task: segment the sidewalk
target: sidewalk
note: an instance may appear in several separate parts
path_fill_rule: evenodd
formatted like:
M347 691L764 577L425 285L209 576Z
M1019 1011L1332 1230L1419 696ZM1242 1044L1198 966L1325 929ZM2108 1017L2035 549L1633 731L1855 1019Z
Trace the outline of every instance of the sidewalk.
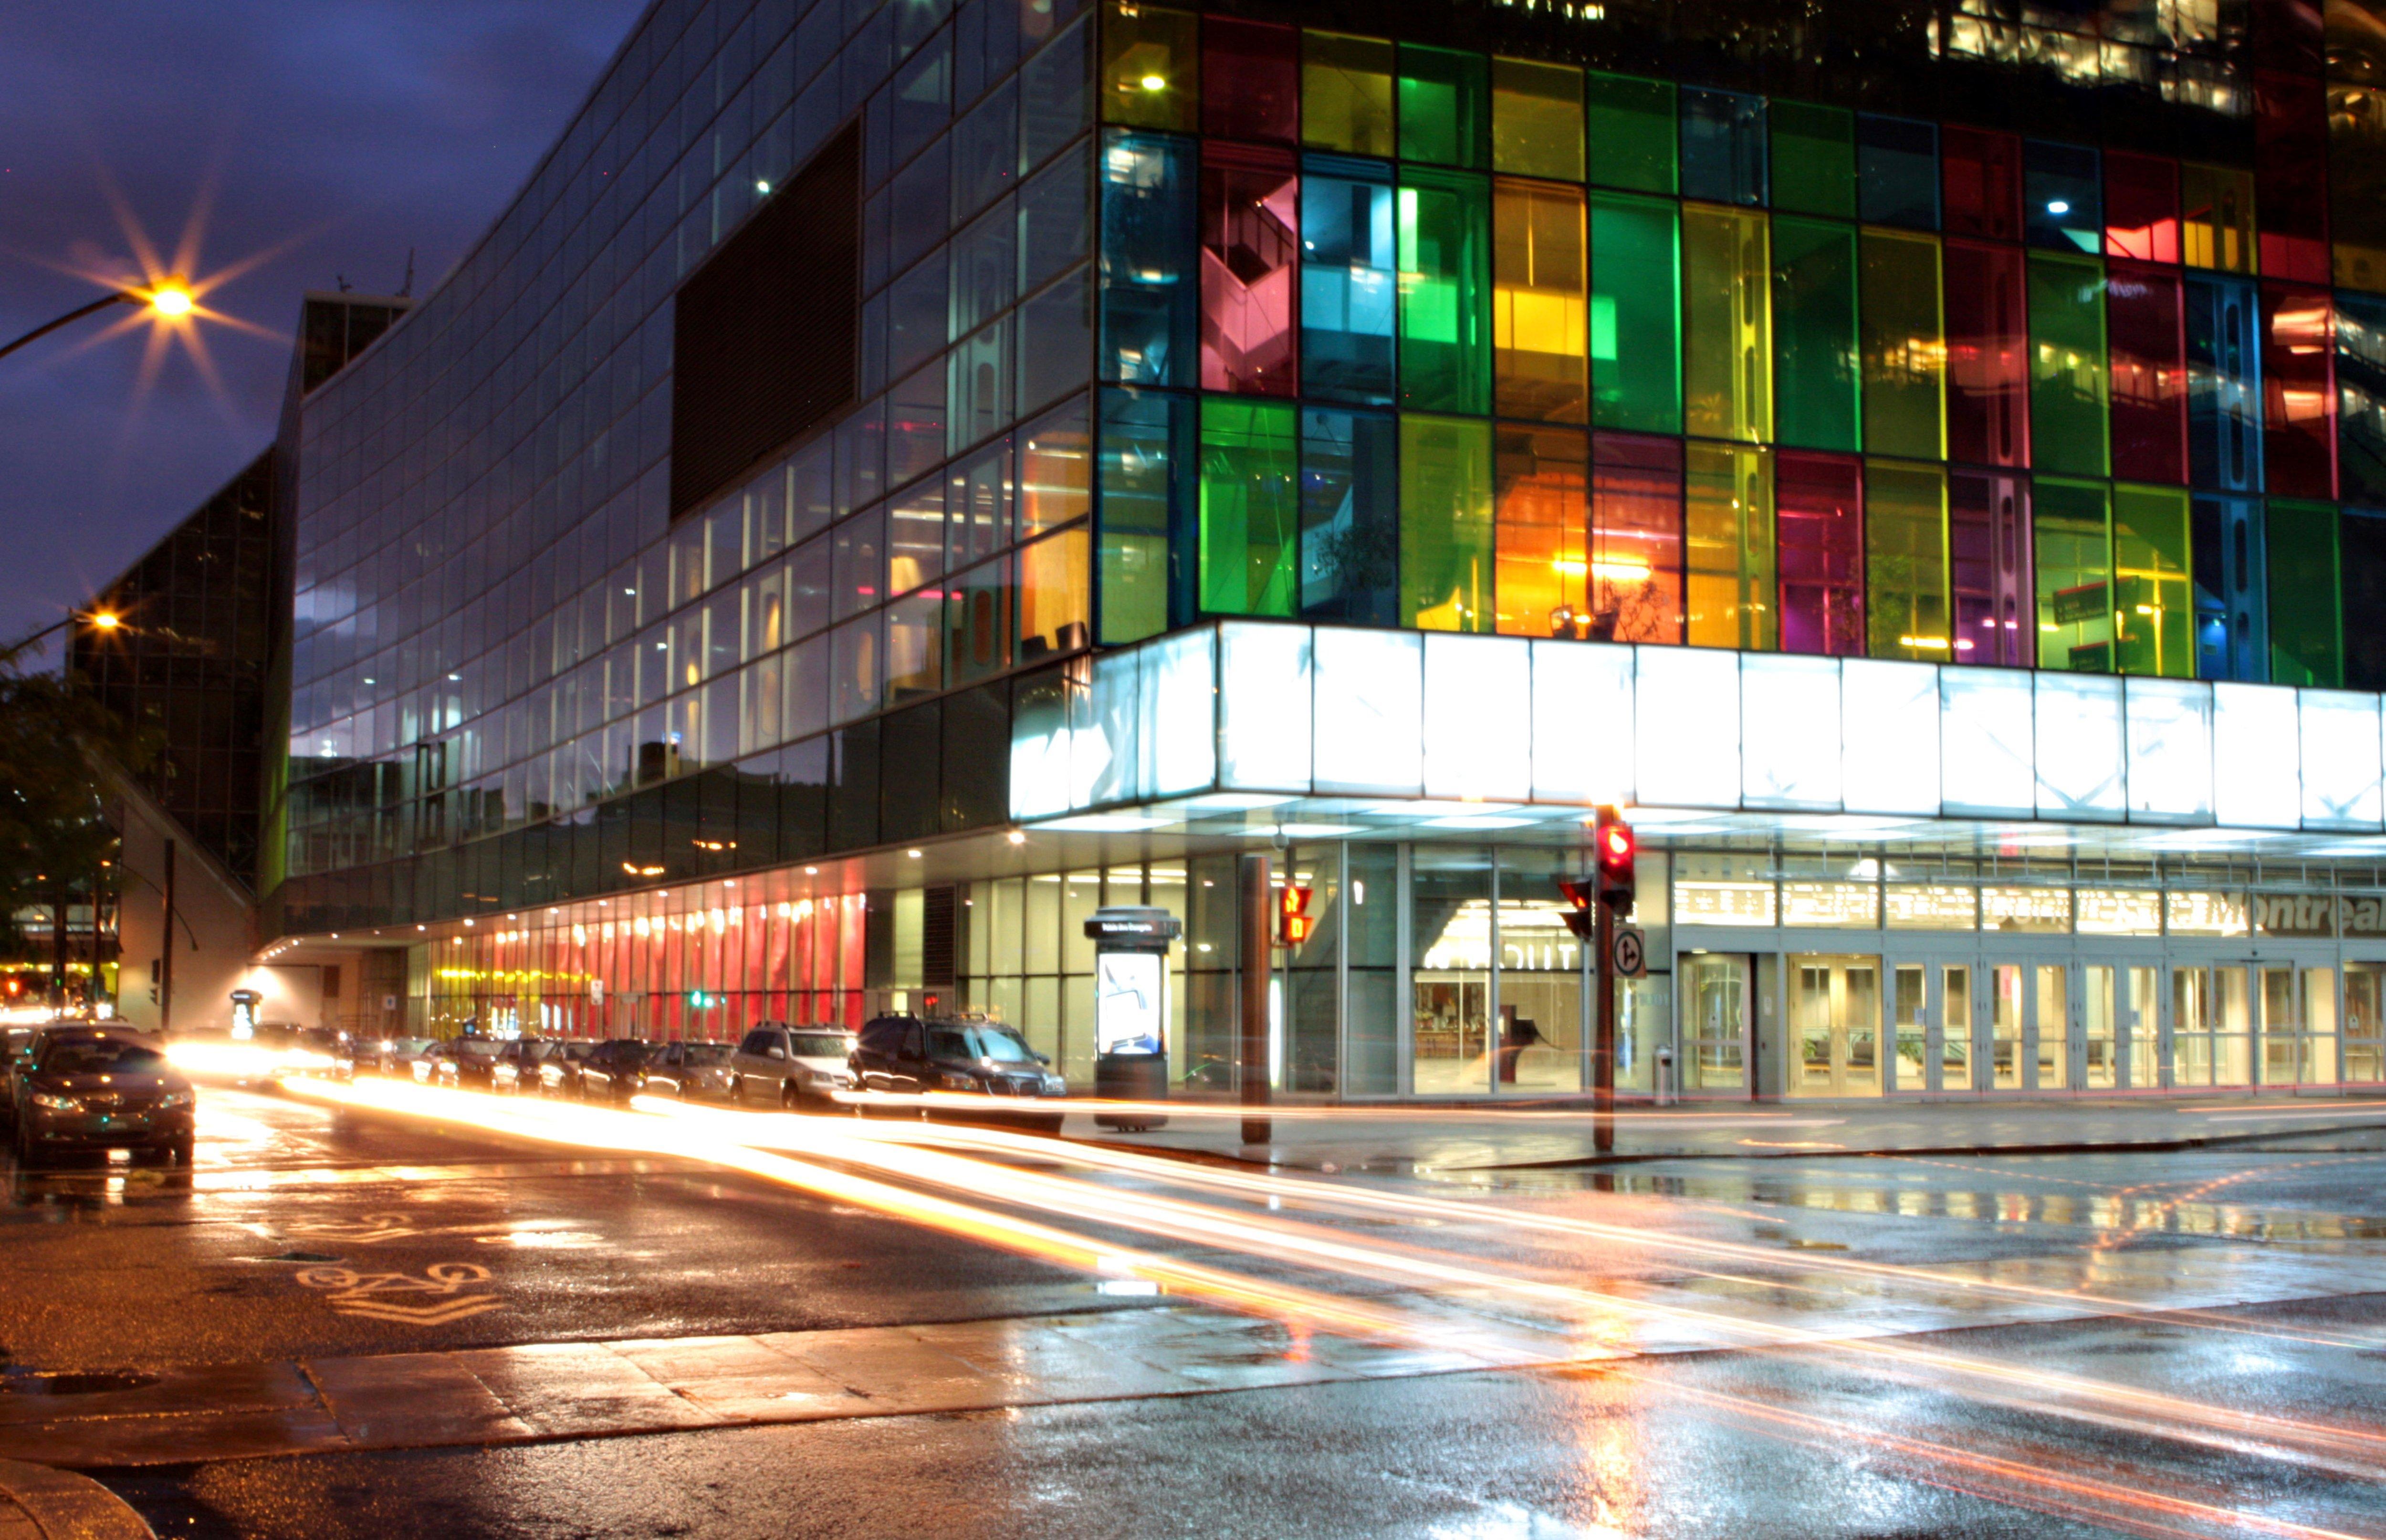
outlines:
M1219 1102L1187 1102L1160 1131L1130 1133L1097 1129L1089 1117L1071 1119L1069 1135L1130 1147L1198 1154L1328 1171L1423 1172L1603 1165L1683 1158L1794 1158L1853 1154L2003 1155L2179 1149L2386 1129L2386 1096L2292 1097L2272 1094L2188 1101L2082 1097L2036 1100L1739 1103L1618 1110L1612 1153L1596 1149L1592 1115L1586 1102L1521 1102L1513 1106L1278 1107L1270 1109L1272 1139L1264 1147L1241 1143L1241 1108Z
M0 1540L155 1540L154 1533L137 1513L106 1488L88 1478L40 1465L0 1459Z

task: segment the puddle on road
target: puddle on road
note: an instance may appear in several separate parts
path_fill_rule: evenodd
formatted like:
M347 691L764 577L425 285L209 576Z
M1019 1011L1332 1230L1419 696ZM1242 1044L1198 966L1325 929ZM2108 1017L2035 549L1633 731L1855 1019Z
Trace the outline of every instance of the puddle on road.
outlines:
M0 1393L33 1396L80 1396L137 1390L158 1383L158 1376L130 1372L48 1372L8 1367L0 1369Z

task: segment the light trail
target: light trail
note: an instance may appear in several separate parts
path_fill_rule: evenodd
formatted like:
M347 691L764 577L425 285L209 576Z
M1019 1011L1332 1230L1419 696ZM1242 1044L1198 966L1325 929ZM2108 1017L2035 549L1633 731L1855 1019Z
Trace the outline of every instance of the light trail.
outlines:
M1752 1346L1855 1355L1884 1377L2001 1408L2244 1456L2279 1459L2369 1481L2382 1476L2379 1434L2215 1408L2155 1393L1905 1346L1735 1318L1515 1275L1412 1248L1362 1242L1299 1221L1227 1214L1205 1205L1119 1191L900 1142L856 1136L852 1122L777 1115L772 1120L810 1153L997 1200L1381 1283L1394 1278L1486 1300L1525 1300L1559 1308L1573 1328L1627 1314L1752 1339ZM1554 1333L1506 1320L1462 1324L1393 1306L1354 1300L1112 1245L863 1176L760 1151L704 1126L706 1120L761 1121L704 1111L664 1119L402 1084L341 1085L293 1079L284 1087L299 1097L470 1124L534 1140L675 1157L724 1168L964 1238L1094 1272L1143 1278L1176 1294L1345 1336L1415 1344L1475 1367L1560 1368L1614 1355L1617 1347L1553 1341ZM2134 1491L2048 1471L2041 1458L2005 1461L1919 1440L1818 1423L1840 1450L1851 1437L1932 1462L1922 1478L2017 1506L2072 1516L2082 1499L2131 1505L2158 1518L2103 1513L2097 1520L2154 1536L2198 1534L2162 1519L2305 1540L2336 1540L2333 1533L2191 1499ZM1029 1146L1049 1158L1058 1146L1036 1139ZM1746 1414L1783 1415L1749 1401Z
M1517 1122L1561 1121L1586 1128L1596 1115L1588 1103L1569 1108L1387 1106L1383 1107L1273 1103L1254 1108L1237 1102L1169 1100L1147 1101L1104 1099L1072 1096L1056 1104L1024 1097L1014 1105L1021 1113L1164 1119L1170 1121L1238 1121L1251 1116L1289 1122L1383 1121L1455 1122L1476 1120L1505 1125ZM1761 1126L1767 1129L1841 1127L1848 1120L1792 1112L1619 1109L1611 1116L1616 1123L1662 1125L1682 1123L1714 1127ZM986 1098L935 1092L911 1094L841 1089L825 1092L825 1098L849 1108L898 1108L907 1109L983 1111Z

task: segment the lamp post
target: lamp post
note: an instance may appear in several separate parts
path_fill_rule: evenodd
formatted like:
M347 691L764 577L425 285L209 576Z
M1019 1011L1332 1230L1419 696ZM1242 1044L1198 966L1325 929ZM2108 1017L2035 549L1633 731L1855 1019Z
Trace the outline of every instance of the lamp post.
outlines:
M195 307L195 299L184 280L178 276L166 279L148 289L118 289L68 312L0 346L0 357L4 357L67 325L116 305L129 305L146 308L159 318L170 320L188 316Z

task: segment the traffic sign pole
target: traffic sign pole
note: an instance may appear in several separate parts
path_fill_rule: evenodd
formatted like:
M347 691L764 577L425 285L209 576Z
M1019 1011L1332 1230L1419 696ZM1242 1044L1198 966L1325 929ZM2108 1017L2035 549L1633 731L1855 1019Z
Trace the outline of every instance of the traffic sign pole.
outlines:
M1596 966L1597 1010L1592 1070L1595 1151L1602 1155L1614 1151L1614 1055L1616 1033L1615 969L1614 964L1614 916L1613 907L1604 901L1597 903Z

